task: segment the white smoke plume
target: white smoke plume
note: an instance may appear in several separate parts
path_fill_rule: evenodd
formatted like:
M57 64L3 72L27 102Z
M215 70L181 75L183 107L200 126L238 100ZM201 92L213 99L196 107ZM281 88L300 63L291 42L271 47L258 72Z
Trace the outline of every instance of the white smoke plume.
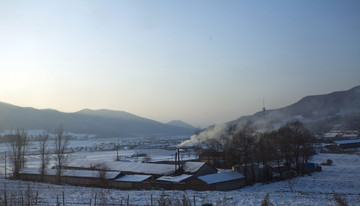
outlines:
M197 135L192 135L190 139L183 142L178 145L178 147L190 147L195 146L195 145L206 141L212 139L218 139L218 138L223 136L226 135L226 131L227 127L226 124L217 124L212 127L211 127Z
M216 139L218 140L226 138L232 139L232 134L238 132L245 127L246 124L250 124L255 131L256 132L265 132L269 131L274 130L274 125L272 125L268 119L263 118L263 114L259 113L257 118L249 118L245 120L236 122L230 123L217 124L213 126L208 128L204 131L197 135L193 135L190 139L185 141L178 145L178 147L191 147L196 145L201 144L209 140ZM286 123L281 123L280 126ZM228 130L232 130L231 132Z

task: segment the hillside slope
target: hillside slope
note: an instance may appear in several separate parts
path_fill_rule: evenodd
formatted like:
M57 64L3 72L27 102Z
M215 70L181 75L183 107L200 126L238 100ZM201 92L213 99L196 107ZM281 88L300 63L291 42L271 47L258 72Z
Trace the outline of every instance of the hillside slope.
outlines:
M196 128L189 124L183 121L179 120L173 120L165 124L170 125L183 128L187 128L195 130Z
M100 136L131 136L166 135L185 135L194 133L192 129L173 126L165 124L159 122L134 115L123 111L103 110L91 110L87 109L72 113L66 113L48 109L42 110L31 108L20 107L0 102L0 130L21 128L30 129L44 129L52 132L53 130L61 125L69 132L87 134L94 134Z
M360 86L358 86L346 91L339 91L321 95L306 96L297 102L284 108L268 110L255 113L254 115L241 117L236 120L229 122L229 124L241 124L249 121L254 123L259 127L263 127L266 129L275 129L289 121L298 120L304 123L311 131L316 132L325 131L335 127L354 129L360 129Z

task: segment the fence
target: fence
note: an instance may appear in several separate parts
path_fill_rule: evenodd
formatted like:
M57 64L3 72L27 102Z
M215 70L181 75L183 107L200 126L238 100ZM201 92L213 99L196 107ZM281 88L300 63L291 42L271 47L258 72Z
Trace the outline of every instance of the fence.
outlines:
M96 206L106 206L104 205L113 206L111 205L124 206L142 205L151 206L172 206L170 205L179 206L196 206L197 204L195 196L189 197L184 195L182 198L176 198L163 192L160 196L155 198L151 195L147 200L142 203L138 203L133 204L130 195L124 196L117 199L112 199L107 197L105 193L99 192L94 194L90 196L88 200L75 200L66 198L65 192L51 197L47 197L42 195L37 191L33 191L29 185L26 191L14 192L10 192L6 190L6 184L1 192L0 199L0 205L7 206L38 206L46 205L69 206L73 205Z

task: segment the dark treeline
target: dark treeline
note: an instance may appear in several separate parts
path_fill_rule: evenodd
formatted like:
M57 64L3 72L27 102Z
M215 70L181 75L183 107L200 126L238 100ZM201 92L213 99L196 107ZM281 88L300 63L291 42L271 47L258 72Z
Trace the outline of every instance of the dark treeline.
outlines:
M301 122L296 121L287 124L277 130L266 132L257 132L250 122L240 127L233 125L228 126L224 136L213 139L203 142L207 149L199 149L204 153L212 154L213 158L212 161L214 166L222 168L230 168L234 166L240 167L247 181L247 185L255 182L255 164L262 164L265 181L271 180L271 176L269 170L270 167L286 168L278 171L282 179L306 172L304 166L314 153L314 138Z

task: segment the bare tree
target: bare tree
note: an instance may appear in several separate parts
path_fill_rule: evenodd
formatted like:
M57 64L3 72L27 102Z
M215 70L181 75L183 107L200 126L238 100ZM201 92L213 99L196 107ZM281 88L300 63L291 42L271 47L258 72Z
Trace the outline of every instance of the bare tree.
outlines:
M280 140L279 142L281 145L281 152L282 152L287 164L288 170L290 173L291 167L296 168L297 175L301 174L300 173L300 169L304 170L304 165L308 160L314 153L314 149L313 145L314 139L311 135L309 131L305 128L301 122L297 121L287 124L279 129L278 132Z
M158 200L158 205L161 206L165 206L172 205L172 200L171 200L172 198L168 196L170 195L165 194L165 192L163 191Z
M240 160L241 164L243 164L243 170L245 178L247 184L253 184L255 181L255 174L254 167L255 157L256 147L255 149L256 136L255 131L251 123L247 123L237 132L234 135L231 144L235 147L234 152L236 152L240 155L238 157Z
M280 136L278 131L273 131L266 134L266 135L269 141L268 147L269 146L270 146L269 151L270 152L269 157L271 157L271 160L275 162L277 164L279 175L280 173L281 180L283 177L283 172L281 168L280 170L280 163L282 163L284 159L284 155L282 152L282 148L283 146L282 141L283 141L281 136Z
M63 128L60 126L56 131L56 136L54 142L54 152L55 156L56 166L57 172L56 170L57 182L59 184L61 184L61 177L63 172L63 168L67 162L68 158L68 155L66 154L66 150L69 144L69 136L65 134Z
M98 172L98 177L100 181L100 186L105 187L109 186L108 185L107 176L107 172L109 169L106 164L102 163L100 163L95 165L91 168L94 170L97 170Z
M28 135L25 129L17 129L16 133L15 134L9 135L9 140L8 147L10 150L11 154L10 158L13 169L13 178L17 179L19 176L20 171L25 165L25 157L26 147L28 143Z
M302 171L304 174L304 166L308 161L315 153L314 143L315 141L315 137L311 135L309 131L307 130L303 130L301 134L302 138L300 143L301 145L301 149L300 153L302 160Z
M49 145L49 137L48 133L44 132L43 134L38 136L39 149L40 151L41 163L40 172L41 176L41 180L43 180L43 176L45 175L45 170L47 167L49 163L49 150L47 149Z
M261 206L271 206L275 205L270 202L269 193L267 193L266 196L265 195L263 202L262 200Z
M296 149L294 143L294 135L292 130L289 124L286 124L286 125L282 127L277 130L278 135L277 138L277 142L279 146L283 160L285 161L284 164L286 167L287 172L286 173L286 177L292 176L291 172L292 164L293 166L295 161L294 158L293 151Z
M271 168L272 163L277 162L278 158L276 149L274 142L272 141L272 137L277 134L275 133L277 132L266 132L262 133L257 133L258 139L256 143L256 152L255 154L257 162L262 162L263 167L263 171L264 181L270 181L272 177L271 176L270 168Z

